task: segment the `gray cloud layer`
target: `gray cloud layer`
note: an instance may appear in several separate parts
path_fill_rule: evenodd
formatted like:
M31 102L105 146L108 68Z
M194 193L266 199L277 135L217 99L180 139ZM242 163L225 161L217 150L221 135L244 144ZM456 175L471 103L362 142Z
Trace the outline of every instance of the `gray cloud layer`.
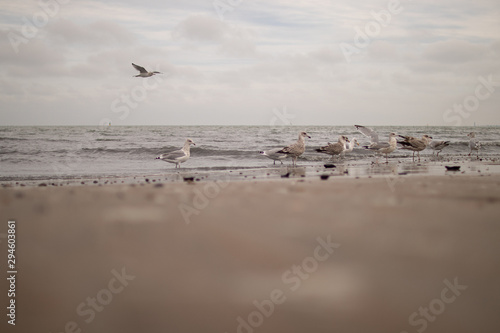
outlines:
M122 1L111 4L101 1L46 0L41 2L6 2L0 14L0 102L0 125L98 124L105 118L116 124L247 124L269 125L274 116L273 109L286 107L297 125L301 124L436 125L500 124L500 84L492 83L487 98L475 97L482 78L500 82L500 3L496 1L409 1L308 1L292 3L280 0L266 1ZM165 73L148 79L136 78L131 62ZM461 114L453 105L469 103Z

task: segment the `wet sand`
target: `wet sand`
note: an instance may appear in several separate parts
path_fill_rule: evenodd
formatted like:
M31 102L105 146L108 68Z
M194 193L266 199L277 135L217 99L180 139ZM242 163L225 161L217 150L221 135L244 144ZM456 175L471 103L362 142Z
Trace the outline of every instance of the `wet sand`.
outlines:
M498 286L500 242L500 174L473 175L469 172L434 176L388 174L363 178L333 176L323 181L316 177L279 178L272 180L168 182L95 186L75 186L9 187L0 189L1 251L4 263L7 255L7 220L15 219L17 244L16 327L9 325L3 313L2 332L286 332L496 332L500 330L500 290ZM8 284L4 278L0 284L3 310L6 314Z

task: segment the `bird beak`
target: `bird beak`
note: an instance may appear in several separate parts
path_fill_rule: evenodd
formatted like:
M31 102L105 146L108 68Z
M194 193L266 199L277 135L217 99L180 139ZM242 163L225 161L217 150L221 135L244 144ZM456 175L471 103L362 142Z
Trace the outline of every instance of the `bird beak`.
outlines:
M308 138L310 138L312 137L308 135Z
M359 143L359 142L356 142L357 146L361 145Z

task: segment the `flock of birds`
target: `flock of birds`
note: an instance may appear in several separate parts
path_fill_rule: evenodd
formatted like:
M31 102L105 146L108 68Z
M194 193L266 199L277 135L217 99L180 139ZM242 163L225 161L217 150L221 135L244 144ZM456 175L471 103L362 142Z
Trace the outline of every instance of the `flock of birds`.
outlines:
M385 154L387 163L389 154L396 150L399 144L402 149L413 151L413 162L415 159L415 151L420 162L420 152L428 147L436 151L438 156L443 149L451 143L448 141L434 141L431 136L423 135L421 139L410 136L397 135L396 133L389 133L389 141L380 141L379 136L376 132L369 128L355 124L355 128L361 133L370 139L370 145L363 147L376 153L378 162L378 155ZM283 148L279 148L259 152L263 155L275 161L280 161L283 165L283 160L288 157L292 157L292 165L295 166L297 158L305 152L305 138L312 138L305 132L300 132L297 142ZM340 135L337 143L328 143L328 145L316 149L317 152L332 155L332 159L337 156L353 151L355 145L359 145L356 139L349 140L346 136ZM182 149L160 155L156 158L167 162L174 163L176 168L180 168L180 164L188 160L190 156L190 146L195 144L191 139L187 139ZM474 131L467 135L470 139L469 146L470 150L469 157L474 149L477 153L479 159L480 142L475 136ZM132 66L140 73L134 77L150 77L156 74L163 74L157 71L148 72L144 67L132 63ZM398 137L403 140L397 140Z
M377 156L376 164L378 161L378 156L383 154L386 158L386 163L388 163L388 155L397 149L399 144L400 149L408 150L413 152L413 162L415 159L415 152L420 162L420 152L428 147L436 151L438 157L441 150L450 145L450 141L437 141L428 135L423 135L421 139L410 136L397 135L396 133L389 133L389 141L381 141L378 134L372 129L355 124L355 128L362 134L370 139L370 144L362 147L375 152ZM283 165L283 160L288 157L292 157L292 165L295 166L297 158L305 152L305 138L312 138L305 132L300 132L296 142L283 148L279 148L263 151L259 153L275 161L280 161ZM315 149L318 152L327 154L332 156L332 160L336 156L342 156L349 152L353 151L355 145L359 145L358 141L354 137L351 141L347 136L340 135L337 142L333 143L329 143L325 146ZM190 146L195 144L191 139L187 139L182 149L159 155L156 159L171 163L175 163L175 168L180 168L180 164L188 160L190 156ZM467 135L470 138L469 145L470 150L469 157L475 150L478 158L481 145L474 132L472 132Z

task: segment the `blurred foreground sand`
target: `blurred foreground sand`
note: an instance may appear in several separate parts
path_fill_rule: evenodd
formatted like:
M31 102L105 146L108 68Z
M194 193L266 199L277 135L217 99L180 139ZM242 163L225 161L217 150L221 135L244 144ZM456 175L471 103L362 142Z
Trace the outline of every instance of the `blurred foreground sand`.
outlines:
M0 189L0 232L5 236L8 218L17 220L17 326L6 324L7 286L5 278L1 281L2 332L117 332L121 333L194 332L500 332L500 284L500 176L475 177L463 176L414 176L355 179L252 181L224 184L223 189L214 183L172 184L162 186L83 186ZM1 238L1 268L4 273L7 250L5 238ZM210 198L203 199L199 193L206 193Z

